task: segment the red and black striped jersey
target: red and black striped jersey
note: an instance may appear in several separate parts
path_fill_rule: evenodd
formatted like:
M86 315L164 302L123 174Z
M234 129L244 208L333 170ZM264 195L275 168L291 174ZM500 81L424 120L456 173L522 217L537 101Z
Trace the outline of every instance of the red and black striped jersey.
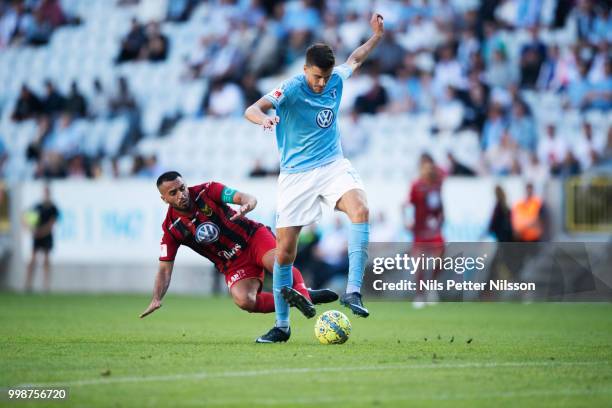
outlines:
M254 232L263 225L242 216L234 221L230 221L231 216L236 212L222 201L222 193L225 187L222 183L210 182L188 188L192 209L190 214L186 215L170 207L167 212L166 217L162 225L163 232L161 247L160 261L173 261L180 245L185 245L214 263L221 272L233 260L237 258L246 249L250 239Z

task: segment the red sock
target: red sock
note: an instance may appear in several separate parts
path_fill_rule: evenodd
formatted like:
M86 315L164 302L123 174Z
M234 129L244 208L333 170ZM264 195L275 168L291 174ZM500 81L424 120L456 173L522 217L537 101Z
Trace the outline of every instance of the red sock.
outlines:
M293 288L299 292L309 300L311 301L311 299L307 289L300 271L294 266L292 269L293 275Z
M260 292L255 299L255 310L251 313L272 313L274 310L274 295L269 292Z
M254 308L253 313L270 313L275 311L274 300L273 294L269 292L259 292L256 298L255 310ZM306 287L302 276L299 270L295 267L292 268L293 274L293 288L299 292L303 295L308 299L311 300L308 291Z

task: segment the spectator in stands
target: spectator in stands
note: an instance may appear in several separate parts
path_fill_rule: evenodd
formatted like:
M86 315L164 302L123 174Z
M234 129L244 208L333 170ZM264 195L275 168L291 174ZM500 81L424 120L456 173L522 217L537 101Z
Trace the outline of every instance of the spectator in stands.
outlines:
M345 156L350 159L358 156L362 154L366 151L369 144L369 139L368 134L361 123L360 116L356 110L351 110L350 119L342 129L343 135L341 140L342 150Z
M159 23L155 22L152 22L147 25L146 32L146 39L141 48L139 54L139 58L148 60L152 62L156 62L163 61L167 58L169 43L168 37L161 33Z
M189 20L191 14L197 3L197 0L173 0L167 2L167 21L174 22L185 22Z
M252 168L250 172L249 173L249 177L254 178L264 177L268 176L268 172L263 166L263 164L260 159L256 159Z
M595 3L591 0L579 0L576 7L572 13L572 17L576 23L578 38L582 40L590 40L595 25L596 13Z
M63 110L65 105L66 100L64 96L60 94L55 85L49 78L45 82L46 93L42 100L42 108L44 112L48 115L54 116Z
M525 163L523 164L521 172L525 179L531 180L538 185L543 185L545 181L549 178L550 174L548 167L541 162L536 152L530 152L527 156Z
M224 34L218 38L215 44L215 50L211 56L210 61L204 65L201 71L204 76L212 78L230 78L236 80L240 79L243 68L244 59L239 46L234 42L229 34Z
M117 81L118 85L116 92L110 99L109 104L109 108L111 117L123 117L127 119L128 123L128 128L123 140L120 150L133 145L142 137L141 120L141 114L140 107L130 89L126 77L119 77Z
M498 87L505 88L516 81L516 74L515 69L511 62L510 62L502 49L494 50L492 59L487 68L485 75L487 84L492 87Z
M92 177L90 165L87 159L84 155L78 154L69 159L67 162L67 176L70 178L74 178L83 179Z
M451 151L447 151L447 159L449 164L446 172L448 175L459 176L475 176L476 174L474 170L457 160Z
M290 65L301 59L306 52L307 47L312 43L313 36L311 31L305 30L295 30L290 32L284 51L284 62L286 65Z
M37 134L33 141L29 144L26 150L26 160L29 161L39 162L42 156L42 146L48 136L51 132L52 126L52 121L48 116L40 115L37 121L38 128L37 129Z
M535 25L530 28L530 41L523 45L520 55L520 84L521 88L534 89L536 84L541 67L546 58L547 52L546 46L539 38L539 27Z
M487 117L488 101L486 88L478 82L471 84L467 93L460 93L463 98L464 108L464 112L462 128L469 128L481 134Z
M54 151L46 151L42 150L40 159L37 164L37 167L35 171L35 178L44 180L51 179L62 179L67 177L67 164L64 157L61 153Z
M9 4L0 3L0 49L7 47L18 42L24 31L25 13L25 5L21 2L12 2Z
M70 91L66 99L64 108L66 112L77 118L83 118L87 116L87 101L79 89L76 81L72 81Z
M130 89L126 77L122 76L117 79L117 89L115 94L109 99L109 108L111 115L116 116L125 113L131 113L138 110L138 105L135 98Z
M244 102L246 107L251 105L261 98L262 95L260 91L257 87L256 78L254 74L248 73L242 79L240 84L244 98Z
M489 21L485 21L484 26L484 38L482 44L482 55L486 65L488 66L492 60L494 51L499 50L507 55L507 48L505 43L502 38L501 34L495 22L491 20Z
M512 106L512 114L510 118L509 133L520 149L530 152L535 151L537 146L537 139L536 126L533 117L529 114L528 109L525 103L519 100L515 100Z
M120 63L137 59L143 46L144 46L147 40L144 28L142 26L136 18L132 18L131 23L131 28L126 37L122 40L120 52L116 59L116 63Z
M22 84L19 97L16 103L12 116L11 116L14 121L20 121L30 119L35 117L43 111L43 105L41 101L26 84Z
M279 173L279 168L271 169L265 167L260 159L256 159L250 172L249 173L249 177L254 178L264 177L271 176L277 176Z
M33 247L31 257L26 270L25 290L29 292L32 290L34 274L38 255L42 253L43 259L43 288L46 292L50 289L51 277L51 271L50 254L53 248L53 230L60 214L58 209L51 199L50 187L45 184L43 192L43 201L34 206L24 217L24 223L31 230L33 237Z
M53 27L49 20L47 20L40 9L39 9L34 12L32 16L28 16L25 21L23 33L27 44L37 46L46 45L49 41L53 31Z
M569 177L577 175L580 173L580 164L575 154L572 150L568 149L566 153L565 157L561 164L552 169L551 173L555 176L564 177Z
M399 67L401 66L406 52L403 47L396 42L394 31L387 31L381 42L378 45L372 53L372 58L376 60L378 68L381 74L385 74L394 75Z
M101 81L99 78L95 78L93 84L93 94L90 99L89 107L90 115L94 118L106 117L109 113L109 105L110 99L104 89Z
M433 82L434 92L438 100L443 99L449 85L455 89L466 89L466 79L462 68L455 56L455 53L453 47L450 43L446 43L437 50L438 60L435 66Z
M137 155L135 159L140 158L142 162L139 168L135 168L133 171L133 175L137 177L144 178L156 178L159 174L163 173L163 168L158 164L157 157L154 153L145 157Z
M506 128L506 123L503 116L503 107L497 103L492 103L488 112L487 119L484 124L481 141L482 149L485 151L496 146L500 143Z
M244 99L240 87L234 83L221 79L217 79L212 82L210 86L210 90L204 98L204 110L207 115L214 117L236 117L241 116L244 109Z
M610 52L610 42L602 40L596 45L597 49L594 57L593 57L587 77L590 83L595 83L606 79L606 69L605 65L612 55Z
M557 136L556 127L553 123L546 126L546 136L540 139L538 143L538 157L541 162L551 169L551 172L557 172L557 170L562 164L566 157L568 150L567 145L563 139Z
M504 131L500 143L490 146L485 152L485 158L488 164L488 167L493 175L502 176L520 173L520 168L518 162L518 150L516 144L512 139L511 135L506 131Z
M580 139L575 148L575 154L581 166L582 171L586 171L596 164L602 159L605 149L605 140L602 138L594 138L592 125L588 122L584 120L582 127L582 133Z
M389 98L386 89L381 84L377 75L372 76L372 84L369 90L365 94L361 95L355 100L354 107L355 112L359 114L375 114L384 111L389 101Z
M604 65L604 74L602 78L589 83L588 91L586 93L583 100L586 109L596 109L608 112L612 107L612 56L609 56Z
M65 14L62 8L59 0L41 0L37 9L35 13L40 13L42 19L50 25L52 29L56 28L67 23L68 19Z
M63 113L56 122L54 127L50 134L45 139L43 143L43 149L46 151L50 151L57 152L65 158L71 157L79 152L82 139L82 135L77 127L73 126L73 117L68 113Z
M587 77L588 71L588 63L582 60L578 60L577 65L577 75L570 82L567 90L570 106L573 108L582 110L588 106L588 101L586 98L590 88Z

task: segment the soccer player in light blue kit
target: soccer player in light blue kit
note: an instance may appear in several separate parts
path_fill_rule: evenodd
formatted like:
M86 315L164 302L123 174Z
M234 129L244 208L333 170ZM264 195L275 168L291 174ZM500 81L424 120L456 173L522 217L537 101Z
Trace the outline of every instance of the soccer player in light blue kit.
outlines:
M360 290L368 255L369 231L369 213L366 196L361 180L349 161L343 157L337 125L337 117L344 83L356 69L360 67L384 35L383 17L375 12L370 21L373 33L368 41L353 51L345 63L335 68L335 56L330 47L324 44L314 44L307 50L304 73L284 81L279 87L263 97L245 111L245 118L267 130L276 127L277 146L280 152L281 172L278 181L277 210L277 250L273 273L273 287L276 315L276 325L270 331L256 340L260 343L286 342L290 337L289 316L289 306L295 306L307 317L313 317L316 313L313 305L297 291L292 290L292 266L296 256L298 236L302 227L318 221L322 213L321 208L322 202L347 214L351 222L348 247L349 267L347 289L339 301L359 316L367 317L370 312L362 305ZM273 107L277 116L265 114Z

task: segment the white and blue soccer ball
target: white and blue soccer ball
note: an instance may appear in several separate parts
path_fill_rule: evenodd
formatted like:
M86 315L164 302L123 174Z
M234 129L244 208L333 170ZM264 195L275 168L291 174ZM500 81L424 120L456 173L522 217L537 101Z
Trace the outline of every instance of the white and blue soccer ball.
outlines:
M315 324L315 335L321 344L341 344L347 341L351 332L351 324L346 315L341 312L334 310L330 310L321 314L318 318Z

